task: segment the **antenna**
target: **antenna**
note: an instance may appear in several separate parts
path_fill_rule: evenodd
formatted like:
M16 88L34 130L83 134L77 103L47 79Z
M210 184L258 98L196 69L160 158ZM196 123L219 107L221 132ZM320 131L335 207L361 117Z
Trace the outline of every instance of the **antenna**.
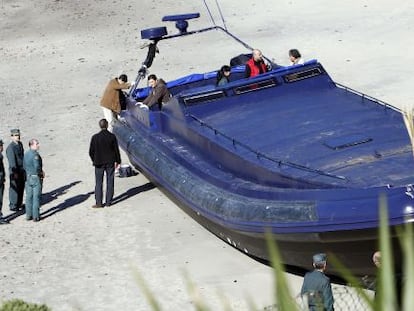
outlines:
M218 0L215 0L216 4L217 7L222 20L223 25L225 30L227 30L227 28L222 12L221 8L219 4Z
M216 24L211 12L207 3L206 0L203 0L204 4L205 5L210 17L212 22L215 27L216 25Z

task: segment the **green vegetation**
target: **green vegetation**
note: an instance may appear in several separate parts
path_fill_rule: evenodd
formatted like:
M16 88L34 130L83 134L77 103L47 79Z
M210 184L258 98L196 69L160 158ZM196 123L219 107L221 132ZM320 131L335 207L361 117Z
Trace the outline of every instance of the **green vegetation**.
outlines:
M52 310L45 305L41 305L30 303L28 303L22 300L18 299L15 299L4 302L0 308L0 311L50 311Z

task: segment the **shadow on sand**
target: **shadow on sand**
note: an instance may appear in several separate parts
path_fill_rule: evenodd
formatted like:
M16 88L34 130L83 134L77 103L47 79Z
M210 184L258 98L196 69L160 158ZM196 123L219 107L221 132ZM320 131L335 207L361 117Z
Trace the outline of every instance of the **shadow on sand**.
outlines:
M80 204L88 199L90 195L91 195L95 192L92 192L94 191L83 194L79 194L67 199L63 202L54 207L51 208L45 211L40 214L41 219L44 219L53 215L66 209L77 205Z
M136 187L132 188L121 194L115 197L112 201L112 205L119 203L125 200L142 192L148 191L153 189L157 187L152 183L150 183L150 182L143 185Z
M58 188L47 193L43 193L42 195L41 204L44 205L50 203L50 202L55 200L60 196L67 192L67 190L76 185L82 182L79 180L71 183Z

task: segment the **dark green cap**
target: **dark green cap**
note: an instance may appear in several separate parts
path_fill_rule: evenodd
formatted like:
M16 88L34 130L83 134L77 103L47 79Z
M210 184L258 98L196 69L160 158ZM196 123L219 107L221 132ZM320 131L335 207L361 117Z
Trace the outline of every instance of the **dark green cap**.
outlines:
M11 131L11 136L16 135L20 135L20 130L18 129L11 129L10 133Z

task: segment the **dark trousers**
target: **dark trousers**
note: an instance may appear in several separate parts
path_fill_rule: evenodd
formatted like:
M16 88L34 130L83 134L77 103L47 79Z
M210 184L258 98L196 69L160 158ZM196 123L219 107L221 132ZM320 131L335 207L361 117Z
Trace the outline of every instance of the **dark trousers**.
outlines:
M3 199L4 187L4 183L0 181L0 217L2 217L3 216L2 211Z
M106 206L111 205L114 193L114 174L115 170L114 163L110 163L112 164L108 164L97 166L95 166L95 195L96 205L102 206L103 198L103 181L104 173L106 176Z
M25 185L24 174L25 173L21 172L16 175L15 177L15 174L10 174L10 181L9 196L10 206L9 204L10 209L16 209L21 208L23 201L23 196Z

